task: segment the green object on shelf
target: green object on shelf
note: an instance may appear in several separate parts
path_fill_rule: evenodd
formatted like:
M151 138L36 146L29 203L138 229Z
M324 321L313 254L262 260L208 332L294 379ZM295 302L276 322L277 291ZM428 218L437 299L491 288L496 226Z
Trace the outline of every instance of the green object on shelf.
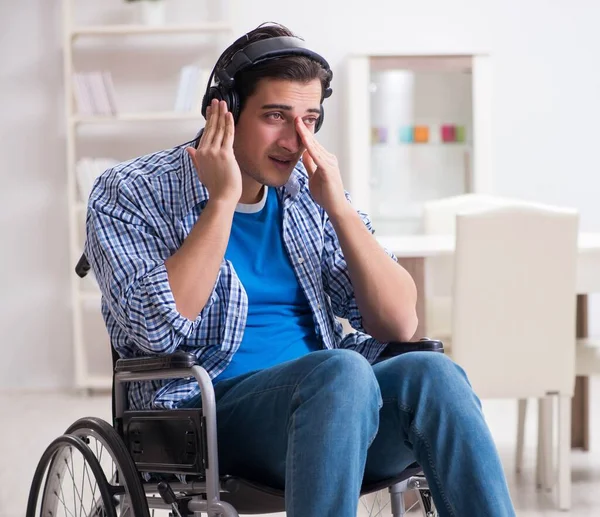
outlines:
M402 126L399 130L399 141L403 143L409 143L414 141L413 134L413 127L411 126Z
M465 142L465 126L456 126L455 129L455 141L458 142Z

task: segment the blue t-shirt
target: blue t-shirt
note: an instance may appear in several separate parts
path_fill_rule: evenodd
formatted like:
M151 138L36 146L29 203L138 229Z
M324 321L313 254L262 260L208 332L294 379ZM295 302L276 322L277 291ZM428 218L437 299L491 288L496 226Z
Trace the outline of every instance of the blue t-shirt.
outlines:
M285 249L282 234L282 212L276 190L265 186L262 201L253 205L239 204L234 215L230 237L224 258L231 262L248 295L248 313L246 326L240 347L225 370L213 382L240 375L250 371L263 369L301 356L320 348L311 311L305 295L299 284Z

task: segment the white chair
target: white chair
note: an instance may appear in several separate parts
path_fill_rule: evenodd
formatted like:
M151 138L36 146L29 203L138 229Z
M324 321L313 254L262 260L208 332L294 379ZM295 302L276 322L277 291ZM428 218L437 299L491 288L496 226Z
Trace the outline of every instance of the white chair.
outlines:
M451 320L452 302L451 291L447 290L447 282L435 280L451 278L453 269L453 257L431 257L426 259L425 264L427 282L426 286L425 307L428 337L447 340L451 337ZM456 215L493 207L523 204L524 201L492 195L476 193L469 193L455 196L432 200L425 203L423 217L424 233L439 235L455 235L456 223Z
M558 506L565 511L571 505L570 452L571 398L574 392L575 372L576 264L577 257L578 214L574 211L522 204L511 206L502 206L456 215L456 246L452 293L452 319L451 358L465 369L479 398L550 399L556 395L559 402L558 463ZM543 450L550 450L549 443Z

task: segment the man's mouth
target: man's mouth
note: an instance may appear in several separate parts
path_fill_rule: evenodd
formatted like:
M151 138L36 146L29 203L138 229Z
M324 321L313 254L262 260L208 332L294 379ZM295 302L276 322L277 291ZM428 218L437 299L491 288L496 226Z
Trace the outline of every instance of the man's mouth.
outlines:
M292 163L292 159L290 158L279 157L270 155L269 158L274 164L280 168L284 168L289 167Z

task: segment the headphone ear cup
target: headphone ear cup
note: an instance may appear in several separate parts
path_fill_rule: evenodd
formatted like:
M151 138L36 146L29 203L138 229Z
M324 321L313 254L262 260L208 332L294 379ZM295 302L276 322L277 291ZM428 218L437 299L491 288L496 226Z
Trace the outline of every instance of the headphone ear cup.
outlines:
M206 120L207 114L206 116L207 107L211 104L212 100L216 98L220 101L222 97L220 89L214 86L210 87L208 91L204 96L202 104L202 108L201 113Z
M315 133L317 133L320 129L322 126L324 119L324 108L322 104L320 107L320 115L317 121L315 128Z
M234 125L239 120L239 99L235 90L226 88L221 85L211 87L209 91L209 98L206 105L207 107L214 97L220 101L223 100L226 102L228 111L232 113L234 120Z
M237 93L233 88L227 92L226 98L228 110L233 114L234 124L237 124L240 114L240 106L239 97Z

